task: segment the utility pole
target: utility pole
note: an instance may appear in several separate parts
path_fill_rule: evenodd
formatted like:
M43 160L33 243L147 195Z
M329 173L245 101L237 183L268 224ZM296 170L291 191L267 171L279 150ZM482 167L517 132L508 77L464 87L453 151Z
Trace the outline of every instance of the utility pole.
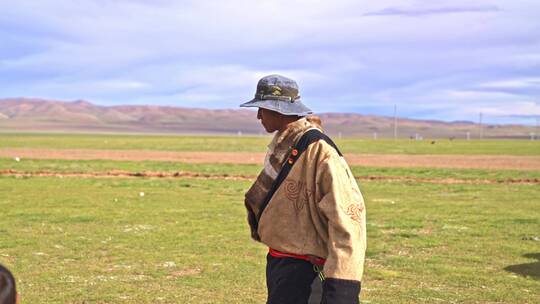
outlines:
M483 115L480 111L479 116L479 139L483 139L483 128L482 121Z
M537 126L540 124L539 121L540 121L540 117L536 117L536 140L539 140L540 138L540 128Z
M395 103L394 108L394 140L398 139L397 138L397 131L398 133L397 128L398 128L397 125L397 106Z

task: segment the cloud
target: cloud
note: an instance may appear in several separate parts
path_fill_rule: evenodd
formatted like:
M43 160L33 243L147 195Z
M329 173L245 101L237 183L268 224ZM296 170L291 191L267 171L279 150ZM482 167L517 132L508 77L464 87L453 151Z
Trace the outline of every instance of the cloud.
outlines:
M526 119L531 120L540 121L540 114L536 115L505 115L500 117L515 118Z
M478 87L482 88L495 89L511 89L534 88L540 88L540 77L533 77L531 78L522 78L512 79L500 80L489 82L479 84Z
M316 111L353 111L369 114L391 115L395 103L404 115L420 118L458 120L473 119L478 115L464 110L468 107L499 113L503 106L532 101L538 96L540 58L540 2L531 0L516 2L497 0L478 0L474 6L464 0L440 0L435 4L417 0L384 0L366 3L352 0L250 1L239 0L161 1L50 0L36 1L23 0L0 4L0 52L0 97L27 96L61 99L88 99L104 104L145 103L214 108L233 108L253 95L257 80L266 74L281 73L296 79L305 101ZM387 18L390 16L436 16L436 18ZM535 108L523 106L517 116Z
M474 6L452 7L426 8L411 8L407 9L397 8L387 8L380 10L366 13L364 16L411 16L418 17L416 16L439 15L447 14L466 13L477 13L498 12L501 10L499 7L492 5L487 5L483 6Z

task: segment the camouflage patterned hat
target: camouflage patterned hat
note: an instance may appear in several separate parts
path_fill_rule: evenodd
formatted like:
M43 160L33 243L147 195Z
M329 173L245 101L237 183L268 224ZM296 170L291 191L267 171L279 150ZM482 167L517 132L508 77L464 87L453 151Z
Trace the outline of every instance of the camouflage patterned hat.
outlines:
M256 91L255 98L247 102L240 105L240 107L258 107L278 112L285 115L292 115L303 116L314 113L301 102L297 83L293 80L280 75L268 75L259 80Z

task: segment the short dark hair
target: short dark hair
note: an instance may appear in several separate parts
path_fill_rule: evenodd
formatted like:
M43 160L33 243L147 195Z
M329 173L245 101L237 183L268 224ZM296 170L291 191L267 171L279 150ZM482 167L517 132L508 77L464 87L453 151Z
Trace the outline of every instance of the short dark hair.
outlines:
M16 286L15 279L11 272L6 268L0 264L0 304L16 304Z

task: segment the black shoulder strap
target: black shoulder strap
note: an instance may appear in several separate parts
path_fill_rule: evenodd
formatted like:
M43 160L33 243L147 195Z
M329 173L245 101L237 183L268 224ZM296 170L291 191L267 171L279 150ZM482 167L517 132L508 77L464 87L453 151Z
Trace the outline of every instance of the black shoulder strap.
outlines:
M277 190L281 184L286 178L293 166L296 161L302 154L307 148L310 144L319 140L324 140L335 149L340 156L342 156L342 154L339 150L335 144L327 135L323 134L320 130L316 129L311 129L303 134L302 136L290 153L287 160L286 160L277 177L274 181L262 204L261 208L257 217L257 222L259 221L262 214L264 210Z

